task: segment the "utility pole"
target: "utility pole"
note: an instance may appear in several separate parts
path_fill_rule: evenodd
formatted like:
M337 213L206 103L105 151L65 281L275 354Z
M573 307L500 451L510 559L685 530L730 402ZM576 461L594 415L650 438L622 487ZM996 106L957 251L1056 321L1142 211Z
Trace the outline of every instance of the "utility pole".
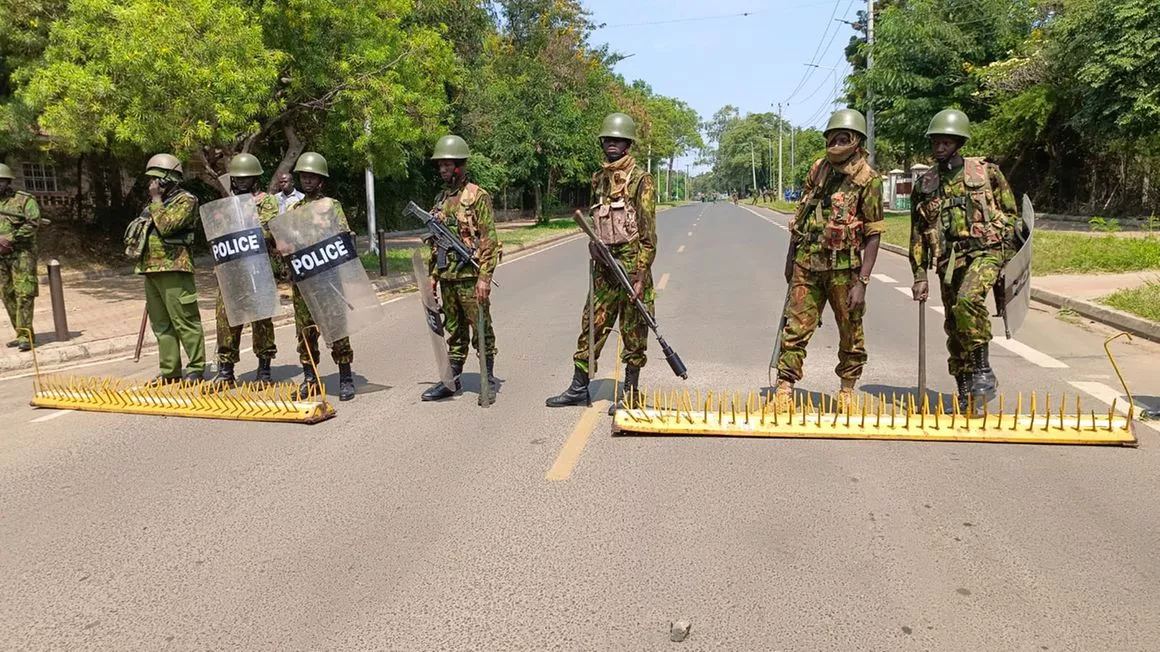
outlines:
M374 175L368 159L364 174L367 209L368 234L370 245L370 251L375 254L379 253L375 203L374 180ZM364 132L369 139L371 128L370 119L368 116L364 122Z
M867 89L867 147L870 165L875 166L875 141L874 118L874 98L872 86L868 82ZM867 73L872 68L873 62L874 27L874 0L868 0L867 59Z
M756 175L756 171L754 151L753 144L750 140L751 156L751 166L752 176L753 190L755 194L757 189Z
M778 188L777 201L784 201L783 174L783 140L782 117L782 105L778 103Z

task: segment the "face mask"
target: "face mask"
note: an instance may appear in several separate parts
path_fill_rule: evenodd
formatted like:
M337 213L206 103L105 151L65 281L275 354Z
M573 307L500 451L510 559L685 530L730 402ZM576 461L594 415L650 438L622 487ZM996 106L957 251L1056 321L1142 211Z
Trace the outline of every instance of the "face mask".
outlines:
M836 145L828 147L826 155L830 163L835 164L840 164L846 162L853 154L857 149L857 144L853 143L845 146Z

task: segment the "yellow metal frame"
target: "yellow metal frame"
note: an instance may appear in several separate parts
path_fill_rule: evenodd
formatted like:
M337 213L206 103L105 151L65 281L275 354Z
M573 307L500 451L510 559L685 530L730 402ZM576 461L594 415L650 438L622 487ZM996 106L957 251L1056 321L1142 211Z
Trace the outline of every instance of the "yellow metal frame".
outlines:
M107 377L93 377L56 374L41 375L34 349L33 356L35 374L32 407L158 416L313 424L335 417L336 411L326 398L324 384L319 395L300 396L294 383L245 383L229 388L204 381L164 383ZM317 368L311 355L310 362L317 377Z
M798 396L782 405L772 393L698 392L695 396L687 391L643 391L644 401L623 407L614 414L612 429L615 434L718 436L790 438L854 439L1137 446L1133 423L1134 402L1108 346L1116 338L1129 335L1123 332L1105 340L1104 348L1128 398L1127 416L1117 415L1115 400L1107 413L1085 412L1079 396L1064 397L1054 404L1051 395L1030 394L1025 406L1023 394L1017 396L1014 412L1006 413L1007 401L1000 395L997 414L990 414L986 405L979 416L973 406L968 406L967 416L959 412L956 401L945 401L941 395L933 407L925 397L919 406L912 395L857 395L848 407L831 396L823 395L817 405L811 396Z

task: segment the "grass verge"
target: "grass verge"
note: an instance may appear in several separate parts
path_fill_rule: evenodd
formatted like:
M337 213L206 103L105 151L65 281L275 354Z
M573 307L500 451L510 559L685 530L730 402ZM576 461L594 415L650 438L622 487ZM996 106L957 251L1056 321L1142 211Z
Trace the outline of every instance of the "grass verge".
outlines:
M498 229L498 237L505 246L505 250L510 253L514 245L526 246L542 240L579 230L571 219L552 219L548 223L521 227L513 229ZM392 246L388 241L387 252L387 274L408 273L412 270L411 256L416 249L420 249L425 258L428 254L428 249L425 245L413 246ZM375 273L379 272L379 257L373 253L365 252L359 256L364 267L368 272Z
M1136 288L1121 290L1097 300L1101 303L1155 322L1160 322L1160 282L1153 281Z
M1082 233L1039 231L1034 234L1033 274L1038 275L1073 273L1113 273L1160 269L1160 237L1154 236L1128 238L1111 235L1101 236ZM887 229L883 236L885 242L909 248L910 226L909 217L887 215L885 219Z

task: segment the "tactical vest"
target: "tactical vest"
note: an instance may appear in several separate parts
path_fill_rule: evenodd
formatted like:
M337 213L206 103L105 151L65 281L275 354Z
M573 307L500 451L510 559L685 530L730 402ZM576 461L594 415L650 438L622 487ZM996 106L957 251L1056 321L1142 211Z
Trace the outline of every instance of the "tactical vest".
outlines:
M938 168L930 168L920 180L920 189L925 199L917 208L926 221L924 235L932 250L932 260L940 260L947 254L950 247L966 252L984 249L1003 244L1006 218L994 195L984 157L964 158L963 173L964 195L945 198L942 193L942 184ZM965 230L957 230L954 213L957 209L964 211Z
M805 204L810 207L805 218L795 225L803 242L834 252L849 249L853 255L863 246L863 220L860 203L862 191L874 176L873 168L863 159L852 173L843 175L842 183L827 196L825 186L834 167L828 160L823 159L814 172L813 189Z
M635 202L643 175L638 175L635 167L626 172L618 171L612 173L612 178L602 172L599 185L597 189L599 202L591 207L595 233L599 240L609 246L629 243L639 240L639 227ZM623 187L624 191L615 195L612 190L618 186ZM617 176L628 174L627 179Z
M484 193L481 187L468 181L455 197L447 197L445 190L436 203L436 208L443 212L443 220L445 225L455 228L461 240L472 248L477 238L477 213L476 204ZM448 213L442 208L449 199L455 199L459 210Z

